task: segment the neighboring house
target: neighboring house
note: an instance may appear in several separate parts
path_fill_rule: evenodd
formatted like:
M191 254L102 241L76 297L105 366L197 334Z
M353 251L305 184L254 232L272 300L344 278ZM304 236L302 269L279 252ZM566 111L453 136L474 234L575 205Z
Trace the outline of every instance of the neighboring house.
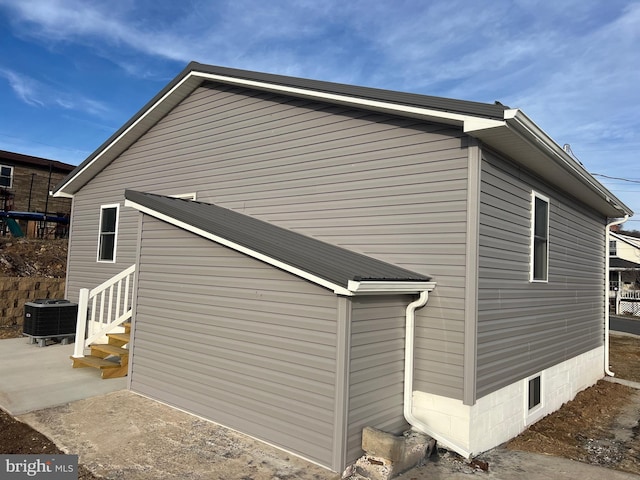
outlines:
M630 236L614 232L610 232L609 248L610 260L610 290L640 290L640 239Z
M612 231L609 237L609 294L612 304L612 309L616 314L625 313L640 314L640 239Z
M125 304L107 309L121 322L131 316L129 389L248 434L337 471L360 456L361 428L371 426L397 434L413 425L464 456L479 453L506 441L601 378L605 372L606 238L608 220L633 213L519 110L487 104L358 87L191 63L186 69L56 187L54 196L74 198L66 297L90 304L92 319L109 297ZM104 295L87 300L87 291L103 281ZM129 268L112 283L108 279Z
M65 178L75 167L71 165L57 161L12 152L0 151L0 223L6 218L15 218L22 228L32 236L46 234L48 230L60 234L61 228L56 229L57 222L46 222L45 216L64 218L68 218L71 211L71 200L64 198L53 198L49 194L53 187ZM63 229L66 233L66 221ZM2 224L2 232L6 231ZM8 212L13 212L10 217Z

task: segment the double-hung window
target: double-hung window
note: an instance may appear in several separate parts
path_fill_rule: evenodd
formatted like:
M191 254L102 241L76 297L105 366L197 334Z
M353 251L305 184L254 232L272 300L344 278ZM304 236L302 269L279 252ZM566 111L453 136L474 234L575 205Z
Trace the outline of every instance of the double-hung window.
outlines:
M532 231L530 280L533 282L544 282L548 281L548 263L549 241L549 198L546 197L536 192L532 192Z
M115 262L116 256L117 235L119 204L105 205L101 206L100 215L100 226L98 244L98 253L97 260L100 262Z
M13 178L13 166L0 165L0 187L12 188Z

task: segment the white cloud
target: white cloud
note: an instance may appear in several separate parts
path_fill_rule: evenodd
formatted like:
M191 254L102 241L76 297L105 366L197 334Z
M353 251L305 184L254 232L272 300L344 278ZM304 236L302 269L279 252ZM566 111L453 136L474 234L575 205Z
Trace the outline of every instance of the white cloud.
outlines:
M111 110L106 105L99 101L87 98L76 92L69 92L61 91L54 87L28 76L7 68L0 68L0 77L4 77L7 81L17 97L28 105L41 108L58 107L67 110L71 110L78 111L93 115L102 115Z
M558 62L550 62L543 58L536 62L537 69L545 69L547 74L534 83L525 84L520 93L512 96L513 102L526 109L535 118L564 135L574 134L585 140L630 140L638 130L637 109L640 99L637 87L640 83L640 71L637 66L640 59L637 47L640 42L640 3L629 6L610 22L572 37L562 48L562 56Z
M0 69L0 76L5 78L16 95L20 99L29 105L34 106L44 106L43 102L40 98L40 90L38 82L32 79L7 69Z
M560 143L571 143L577 155L595 169L612 156L630 158L640 145L640 126L637 114L640 79L640 0L608 0L604 3L580 0L493 0L489 3L465 0L376 0L294 0L270 2L262 0L119 0L113 3L100 0L0 0L0 10L11 9L10 18L21 36L54 49L80 46L117 64L132 77L157 79L175 68L158 67L164 59L184 64L190 60L247 69L490 102L496 100L522 109ZM100 114L106 107L79 94L65 94L64 87L54 88L15 72L16 68L0 72L9 82L16 95L31 106L51 106ZM636 170L640 167L622 158L619 163Z

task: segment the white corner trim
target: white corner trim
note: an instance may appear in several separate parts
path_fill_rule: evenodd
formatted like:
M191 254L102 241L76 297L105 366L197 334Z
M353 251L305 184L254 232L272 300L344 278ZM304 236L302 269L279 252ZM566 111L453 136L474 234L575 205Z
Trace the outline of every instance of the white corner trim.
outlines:
M305 271L258 252L226 239L213 234L161 213L132 201L127 199L125 202L125 207L132 207L148 215L193 233L261 261L327 288L340 295L353 296L353 292L341 286L311 274Z

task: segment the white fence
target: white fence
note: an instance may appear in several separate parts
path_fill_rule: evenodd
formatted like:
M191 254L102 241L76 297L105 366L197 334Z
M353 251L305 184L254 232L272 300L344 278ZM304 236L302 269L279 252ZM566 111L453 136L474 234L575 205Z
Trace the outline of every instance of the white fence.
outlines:
M611 313L632 315L636 316L640 316L640 290L610 290L609 297L611 302Z
M621 314L627 314L636 316L640 316L640 301L619 300L618 313Z

